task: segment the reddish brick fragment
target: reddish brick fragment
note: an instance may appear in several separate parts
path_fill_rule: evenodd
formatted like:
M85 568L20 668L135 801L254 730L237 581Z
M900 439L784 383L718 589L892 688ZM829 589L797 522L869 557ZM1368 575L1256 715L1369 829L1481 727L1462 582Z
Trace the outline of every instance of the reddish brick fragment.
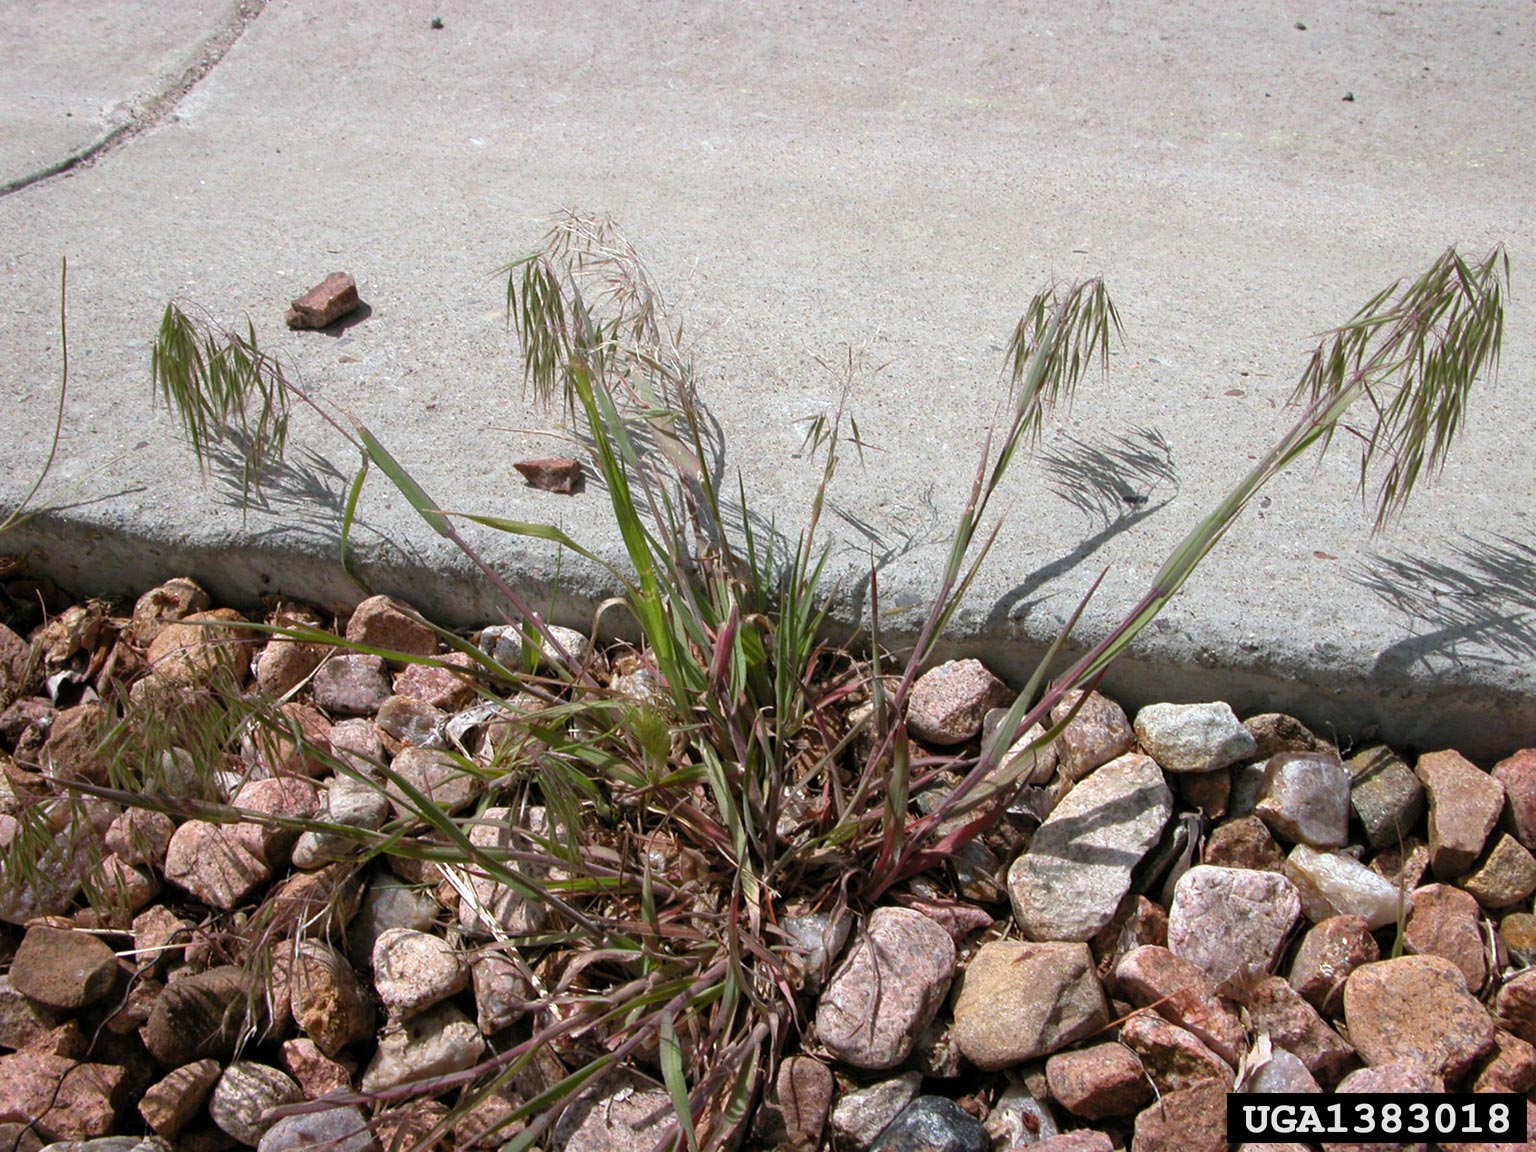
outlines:
M302 297L294 300L286 316L287 325L293 329L320 329L328 326L359 308L361 304L355 279L349 274L338 272L331 274Z
M561 494L574 494L579 490L584 476L583 466L579 460L561 457L547 457L515 463L514 467L525 479L531 487Z

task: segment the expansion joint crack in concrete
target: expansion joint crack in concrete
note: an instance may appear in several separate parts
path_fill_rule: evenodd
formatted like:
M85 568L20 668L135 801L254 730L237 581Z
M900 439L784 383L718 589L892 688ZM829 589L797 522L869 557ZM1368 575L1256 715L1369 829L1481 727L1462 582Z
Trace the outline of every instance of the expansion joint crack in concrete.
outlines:
M8 196L55 177L92 164L127 141L162 124L174 113L188 93L219 64L249 26L265 9L268 0L242 0L232 20L206 38L191 53L188 65L162 87L139 93L125 102L117 112L120 121L110 125L97 137L52 164L0 184L0 197Z

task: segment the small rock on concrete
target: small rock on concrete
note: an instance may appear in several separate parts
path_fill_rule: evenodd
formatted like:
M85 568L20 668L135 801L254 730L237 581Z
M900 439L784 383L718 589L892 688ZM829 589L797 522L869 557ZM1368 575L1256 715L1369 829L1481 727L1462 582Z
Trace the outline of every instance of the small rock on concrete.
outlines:
M1313 1007L1283 977L1267 977L1250 988L1245 1000L1250 1026L1254 1031L1267 1034L1275 1048L1287 1051L1301 1060L1312 1076L1329 1083L1334 1082L1354 1058L1354 1049L1327 1024Z
M949 1098L925 1095L916 1098L888 1125L874 1144L872 1152L990 1152L991 1141L982 1123Z
M306 1152L317 1147L325 1152L375 1152L379 1147L367 1119L357 1107L349 1105L284 1117L269 1128L258 1145L258 1152Z
M1097 692L1091 692L1057 739L1059 773L1065 779L1078 782L1096 769L1130 752L1135 745L1135 733L1127 715L1118 704ZM1052 726L1062 723L1082 696L1079 690L1065 694L1060 702L1050 711Z
M1489 976L1478 902L1471 895L1457 888L1437 883L1414 889L1413 910L1406 920L1404 943L1409 953L1438 956L1451 961L1461 970L1469 989L1474 995L1480 992Z
M389 1025L381 1035L377 1052L362 1078L361 1087L364 1092L382 1092L416 1080L445 1075L472 1067L484 1052L485 1043L474 1023L451 1003L443 1003L402 1023Z
M1437 956L1406 956L1363 966L1348 977L1345 989L1345 1017L1352 1043L1366 1063L1373 1066L1403 1061L1412 1061L1450 1083L1456 1083L1494 1044L1495 1023L1468 991L1465 980L1458 966Z
M1416 774L1425 787L1429 806L1429 844L1432 869L1440 879L1455 879L1469 871L1483 852L1486 842L1504 807L1504 788L1497 778L1485 773L1453 750L1420 755L1416 767Z
M910 1071L897 1076L878 1081L867 1086L843 1091L834 1105L830 1120L834 1146L844 1152L867 1152L884 1129L919 1093L923 1078L920 1072Z
M1085 944L994 941L982 945L966 967L953 1007L955 1041L968 1060L985 1070L998 1069L1041 1058L1099 1030L1109 1021L1108 1008L1089 949Z
M1209 1082L1219 1083L1230 1091L1234 1081L1233 1070L1193 1034L1168 1022L1153 1012L1143 1009L1131 1014L1121 1026L1119 1039L1136 1054L1159 1092L1165 1094Z
M1136 715L1135 732L1142 749L1168 772L1211 772L1256 756L1257 744L1253 736L1238 721L1230 706L1222 702L1191 704L1160 703L1143 707Z
M1399 891L1392 883L1350 857L1336 852L1321 852L1306 845L1297 845L1287 857L1284 875L1296 886L1306 918L1316 923L1340 914L1362 917L1373 931L1392 923L1412 909L1411 893Z
M1015 860L1008 873L1008 887L1016 920L1027 938L1045 941L1087 941L1110 921L1130 888L1133 869L1158 842L1172 810L1172 796L1159 768L1149 757L1129 753L1101 767L1073 788L1036 832L1029 849Z
M97 936L35 924L26 933L11 963L9 980L16 990L44 1007L65 1011L75 1011L99 1000L110 992L117 978L117 959L112 949Z
M584 468L579 460L566 457L544 457L514 463L514 467L530 487L559 494L575 494L580 490L584 477Z
M460 951L439 936L409 929L391 929L380 935L371 954L378 996L395 1020L407 1019L466 989L469 978L468 967Z
M918 1036L934 1018L947 993L955 973L956 953L953 941L944 929L923 914L897 906L876 909L830 978L818 1004L815 1021L818 1039L837 1059L861 1068L880 1069L897 1066L909 1056Z
M1139 1057L1122 1043L1109 1042L1082 1049L1054 1054L1046 1061L1046 1074L1052 1098L1073 1114L1089 1121L1135 1114L1151 1099L1153 1090Z
M1477 867L1459 882L1485 908L1500 909L1519 903L1536 891L1536 858L1513 837L1502 832L1495 832L1487 855Z
M963 743L979 735L986 712L1005 703L1010 699L1009 689L976 659L963 659L944 663L922 674L914 684L908 704L907 728L916 738L935 745L951 746Z
M1130 1152L1227 1152L1229 1146L1226 1140L1226 1088L1219 1083L1208 1083L1165 1094L1152 1103L1137 1116Z
M146 1090L139 1104L139 1114L154 1133L173 1141L192 1119L198 1115L222 1072L219 1062L210 1057L178 1067Z
M209 1115L221 1130L244 1144L256 1146L274 1122L264 1119L264 1113L269 1109L300 1101L303 1097L298 1085L283 1072L268 1065L242 1060L230 1064L224 1071L214 1088L208 1104Z
M383 658L360 653L336 653L326 660L315 672L311 685L315 704L333 716L372 716L392 693Z
M322 329L356 311L362 305L354 277L344 272L333 272L302 296L291 301L291 306L284 317L289 329Z
M1268 761L1255 812L1278 837L1290 843L1305 843L1318 848L1339 848L1347 843L1351 795L1350 780L1344 766L1331 754L1281 753Z
M1190 869L1178 883L1169 916L1168 950L1192 962L1219 983L1241 973L1270 972L1302 909L1301 897L1288 879L1275 873L1201 865Z
M1217 982L1195 964L1164 947L1146 946L1127 954L1115 968L1115 985L1119 995L1137 1006L1154 1010L1166 1020L1193 1033L1225 1061L1235 1067L1246 1046L1242 1020L1235 1008L1217 995Z
M1425 788L1402 758L1385 746L1375 745L1363 749L1351 756L1346 765L1352 780L1351 807L1364 828L1368 843L1376 849L1401 843L1417 826L1423 814L1425 802Z

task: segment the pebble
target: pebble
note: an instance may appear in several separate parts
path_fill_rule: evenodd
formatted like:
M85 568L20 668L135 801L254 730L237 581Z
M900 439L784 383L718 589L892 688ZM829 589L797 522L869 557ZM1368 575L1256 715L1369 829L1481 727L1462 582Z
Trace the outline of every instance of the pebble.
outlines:
M374 1016L372 1002L364 995L352 966L340 952L322 941L305 940L298 946L291 979L290 1002L294 1021L327 1057L334 1057L347 1045L365 1040L372 1035Z
M333 716L372 716L393 693L382 657L358 653L336 652L315 671L311 686L316 705Z
M1429 810L1428 820L1431 866L1439 879L1455 879L1469 871L1483 852L1486 842L1504 807L1504 788L1496 777L1484 772L1453 750L1420 755L1415 771L1426 790Z
M329 736L333 724L319 709L307 703L291 701L280 707L275 724L258 728L246 742L248 754L258 757L272 776L325 777L331 770L322 757L330 748Z
M1050 1108L1031 1088L1031 1083L1040 1083L1038 1072L1030 1077L1012 1080L998 1097L983 1124L994 1149L1004 1152L1011 1149L1033 1148L1061 1134ZM1041 1085L1039 1094L1044 1095L1048 1085Z
M471 886L476 900L460 898L458 923L465 932L483 936L500 932L516 936L538 933L547 924L548 912L545 905L477 870L471 873ZM547 810L535 805L519 815L517 810L507 807L488 807L468 830L468 840L480 849L503 850L527 847L529 834L546 837L549 832ZM539 872L527 872L528 865L509 864L510 869L523 872L532 879L544 879Z
M916 1098L897 1115L880 1135L873 1146L872 1152L991 1152L991 1141L981 1122L946 1097L924 1095Z
M1414 954L1438 956L1451 961L1461 970L1470 991L1475 995L1481 991L1488 978L1488 964L1478 902L1468 893L1448 885L1436 883L1416 888L1413 893L1413 909L1407 918L1403 939L1407 952Z
M382 1092L416 1080L451 1074L474 1066L484 1053L485 1041L472 1021L451 1003L443 1003L401 1023L389 1025L381 1035L377 1052L361 1079L361 1090L368 1093Z
M143 1031L143 1038L150 1053L162 1066L174 1068L204 1057L222 1057L230 1054L246 1024L246 1003L249 986L248 976L233 965L211 968L168 984L157 1000Z
M233 911L271 880L271 870L265 860L249 848L235 825L222 825L190 819L179 827L170 842L164 867L165 877L204 903L224 911Z
M1162 703L1147 705L1138 711L1135 721L1135 733L1142 749L1168 772L1212 772L1255 756L1257 751L1256 739L1237 719L1230 706L1223 702L1191 704Z
M58 1012L46 1007L27 997L15 988L10 975L0 975L0 1047L18 1049L27 1047L59 1024L62 1018Z
M1527 1042L1536 1044L1536 969L1528 969L1509 978L1499 989L1493 1003L1494 1015L1500 1025Z
M1291 843L1305 843L1317 848L1337 848L1347 844L1351 796L1350 778L1344 766L1332 755L1311 753L1283 753L1270 758L1254 811L1278 837Z
M1208 1082L1189 1088L1165 1094L1137 1115L1130 1152L1228 1152L1229 1146L1226 1139L1226 1103L1227 1089L1218 1082Z
M493 625L482 630L478 646L502 667L512 671L521 670L524 665L524 642L521 629L515 625ZM589 638L578 630L558 625L547 625L547 630L553 639L578 666L584 666L592 659L592 646ZM548 640L541 640L535 669L549 671L565 663Z
M108 721L104 706L94 701L73 706L58 713L53 720L41 752L41 762L49 774L63 780L80 780L100 785L107 783L108 762L99 749Z
M203 1106L222 1072L219 1062L211 1058L204 1058L176 1068L146 1090L138 1106L139 1115L156 1134L173 1141L189 1123L201 1113Z
M105 846L128 865L158 867L162 864L176 826L173 820L165 814L147 809L129 808L116 818L108 829L105 838Z
M1152 1097L1153 1090L1139 1057L1129 1048L1119 1042L1109 1042L1082 1049L1054 1054L1046 1061L1046 1074L1052 1098L1073 1114L1089 1121L1136 1114Z
M1285 860L1285 852L1275 841L1265 824L1257 815L1249 815L1226 821L1213 828L1206 839L1202 862L1215 866L1277 872L1282 871Z
M566 1109L554 1128L554 1146L565 1152L651 1152L659 1146L663 1134L676 1114L669 1093L631 1075L622 1073L600 1081L596 1088L580 1094Z
M0 1057L0 1120L30 1122L38 1136L48 1140L81 1140L110 1135L115 1123L119 1102L124 1096L125 1068L114 1064L90 1063L37 1046ZM86 1042L75 1027L73 1044L82 1054Z
M1243 1023L1236 1009L1217 994L1217 983L1197 965L1164 947L1145 946L1128 953L1116 966L1114 976L1118 993L1138 1007L1151 1008L1168 1021L1193 1033L1225 1061L1235 1067L1246 1047Z
M312 780L296 777L286 777L251 781L241 786L232 799L233 805L261 815L280 818L311 819L318 813L321 801L319 788ZM255 856L274 872L285 871L290 861L292 848L299 834L296 830L255 822L242 822L227 826Z
M451 714L469 707L479 699L474 678L466 673L480 667L476 660L461 652L451 652L442 657L439 664L412 663L393 677L393 688L396 696L414 698L430 706Z
M419 619L410 605L383 595L375 595L364 600L355 608L346 626L345 637L350 643L420 657L436 657L439 647L436 633Z
M1282 1048L1272 1049L1267 1059L1255 1065L1249 1065L1254 1069L1242 1087L1243 1091L1265 1094L1286 1093L1321 1093L1323 1089L1299 1057Z
M180 621L166 624L150 643L146 657L156 679L163 683L186 686L208 686L217 678L236 687L244 683L254 647L253 633L226 625L245 622L245 618L235 610L224 608L189 614Z
M1349 976L1345 988L1345 1017L1352 1043L1366 1063L1371 1066L1409 1060L1451 1083L1458 1082L1480 1057L1493 1048L1495 1024L1483 1007L1468 993L1465 979L1457 965L1436 956L1405 956L1362 966Z
M884 1129L919 1093L923 1078L920 1072L911 1071L861 1087L851 1087L841 1092L832 1110L830 1122L835 1147L850 1152L867 1152Z
M1536 749L1524 749L1498 762L1491 773L1504 787L1507 799L1510 825L1515 835L1528 850L1536 851Z
M1178 882L1169 915L1168 950L1194 963L1218 983L1242 973L1271 971L1290 932L1302 912L1302 900L1294 885L1280 874L1202 865L1191 868Z
M256 1146L274 1122L263 1118L268 1109L300 1101L303 1097L298 1085L283 1072L268 1065L242 1060L230 1064L224 1071L214 1088L208 1103L209 1115L221 1130L244 1144Z
M1327 1024L1313 1007L1282 977L1268 977L1250 988L1246 1001L1246 1008L1251 1028L1256 1032L1267 1034L1276 1048L1285 1050L1298 1057L1313 1076L1330 1083L1336 1080L1353 1061L1355 1049Z
M1364 920L1372 931L1396 922L1400 912L1405 915L1412 911L1412 898L1408 893L1399 891L1393 884L1349 856L1334 852L1321 852L1306 845L1297 845L1286 859L1285 875L1297 888L1306 917L1315 923L1340 915L1354 915Z
M444 748L444 742L439 732L448 719L448 713L425 702L409 696L393 695L380 706L374 721L382 732L400 743L413 746Z
M454 757L443 751L416 747L405 747L395 757L391 766L400 779L444 812L457 813L471 804L482 789L483 783L480 778L460 764ZM416 814L415 803L392 781L386 789L396 814L404 818Z
M1172 795L1157 766L1149 757L1129 753L1097 769L1070 791L1036 832L1028 850L1016 859L1008 871L1008 887L1015 918L1026 938L1044 941L1087 941L1110 921L1131 886L1133 868L1159 841L1172 809Z
M1336 749L1332 743L1318 736L1299 720L1289 715L1280 713L1266 713L1254 716L1243 722L1243 726L1255 740L1255 759L1264 760L1282 752L1303 752L1336 753Z
M525 976L523 966L500 950L486 950L474 956L470 964L471 979L477 1008L477 1026L484 1035L491 1036L511 1026L526 1014L536 993Z
M1114 1152L1115 1146L1110 1137L1103 1133L1087 1129L1083 1129L1059 1134L1029 1146L1033 1152ZM1020 1144L1013 1144L1006 1152L1014 1152L1019 1148Z
M1525 912L1514 912L1504 916L1499 924L1498 935L1501 942L1510 953L1514 963L1521 967L1529 966L1536 958L1536 915Z
M388 820L391 809L389 797L377 783L338 772L329 781L323 810L317 813L317 819L364 830L378 830ZM363 849L360 840L343 832L311 831L300 834L291 853L294 867L312 869L354 855Z
M166 625L192 614L208 610L211 606L209 595L196 581L178 576L144 593L136 600L126 634L140 647L149 645Z
M387 871L375 874L364 891L359 909L349 928L348 935L349 952L369 965L378 937L391 928L403 928L426 931L433 925L441 908L431 893L401 880Z
M1493 835L1492 844L1482 862L1458 882L1485 908L1500 909L1522 902L1536 890L1536 858L1512 836L1496 831Z
M940 746L953 746L973 739L980 734L984 717L989 710L1006 704L1011 696L1009 689L976 659L964 659L946 662L921 674L914 684L909 698L906 722L909 732L918 739Z
M921 913L898 907L881 907L871 913L865 926L831 976L817 1006L815 1022L818 1039L835 1058L859 1068L882 1069L898 1066L910 1055L920 1033L931 1023L949 990L956 968L955 944L943 928Z
M35 924L27 932L11 961L10 982L15 989L39 1005L66 1012L72 1012L101 1000L112 990L118 975L117 959L112 949L97 936Z
M1475 1092L1508 1092L1527 1093L1536 1087L1536 1047L1502 1028L1496 1028L1493 1049L1478 1068L1470 1089Z
M1079 781L1098 768L1130 752L1135 747L1135 731L1121 706L1098 692L1091 692L1057 739L1059 773L1066 780ZM1080 691L1067 692L1050 713L1052 725L1062 724L1082 695Z
M1164 1095L1200 1084L1215 1082L1230 1090L1234 1082L1233 1069L1192 1033L1168 1022L1153 1012L1143 1009L1132 1013L1121 1025L1119 1039L1137 1055L1158 1092Z
M1425 802L1425 788L1403 759L1385 746L1373 745L1362 749L1350 757L1346 765L1352 781L1350 803L1365 832L1368 844L1375 848L1383 848L1400 843L1417 827L1423 815Z
M835 1093L835 1084L832 1073L824 1063L809 1056L797 1055L784 1060L780 1065L771 1098L759 1114L756 1127L759 1138L788 1152L812 1152L820 1146Z
M268 697L280 698L299 686L317 668L327 651L325 645L305 643L274 635L265 645L256 660L255 681L257 690Z
M1042 1058L1103 1028L1109 1021L1108 1007L1087 944L991 941L978 948L965 969L953 1006L953 1036L962 1053L981 1069L999 1069Z
M1353 1072L1340 1083L1336 1091L1340 1094L1410 1093L1418 1095L1438 1095L1447 1089L1443 1079L1417 1064L1403 1062L1362 1069ZM1424 1144L1408 1144L1397 1142L1325 1142L1322 1146L1325 1152L1423 1152L1428 1146ZM1459 1150L1468 1146L1457 1144Z
M372 955L376 992L393 1019L406 1020L467 988L469 980L468 967L461 952L441 937L424 932L397 928L383 932L375 944Z
M291 306L285 315L285 322L290 329L323 329L359 309L362 305L355 279L347 273L333 272L302 296L291 301Z
M318 1146L326 1152L376 1152L379 1146L364 1114L356 1106L339 1106L322 1111L306 1113L284 1117L271 1126L259 1142L256 1152L305 1152Z
M1379 959L1379 948L1367 922L1359 916L1341 915L1324 919L1307 931L1293 959L1289 979L1296 991L1323 1015L1337 1017L1343 1013L1343 992L1345 981L1355 969Z
M330 1093L350 1090L357 1067L355 1062L343 1054L334 1059L325 1055L314 1041L305 1036L284 1041L281 1046L283 1066L301 1087L306 1099L316 1099Z
M1012 777L1017 787L1045 785L1057 771L1060 758L1060 743L1058 739L1040 748L1031 749L1031 745L1044 736L1047 731L1043 725L1036 722L1018 736L999 760L999 773L1006 777Z

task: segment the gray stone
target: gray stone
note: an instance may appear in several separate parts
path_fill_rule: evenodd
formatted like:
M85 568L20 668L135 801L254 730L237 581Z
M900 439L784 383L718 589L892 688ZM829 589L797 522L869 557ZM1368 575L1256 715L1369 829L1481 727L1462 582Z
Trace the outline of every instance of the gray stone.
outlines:
M981 1122L959 1107L952 1099L936 1096L919 1096L903 1109L877 1139L872 1152L990 1152L991 1145L989 1137Z
M381 731L400 743L413 746L442 748L444 744L439 732L448 719L447 713L425 702L408 696L392 695L379 706L375 721Z
M387 930L379 936L372 954L376 992L394 1020L405 1020L467 988L469 979L468 966L459 950L440 937L424 932L398 928Z
M1175 954L1193 962L1219 984L1240 973L1270 972L1277 959L1284 942L1302 912L1301 898L1292 882L1275 873L1201 865L1190 869L1178 883L1169 916L1168 947Z
M1158 842L1172 809L1172 795L1156 764L1147 756L1128 754L1097 769L1069 792L1037 831L1028 850L1017 858L1008 873L1008 886L1015 918L1024 934L1034 940L1087 941L1110 921L1130 888L1133 869Z
M834 1145L841 1152L868 1152L881 1132L919 1093L923 1078L920 1072L910 1071L898 1076L878 1081L861 1088L852 1088L843 1092L835 1103L830 1120Z
M404 1022L388 1026L381 1035L377 1052L362 1078L361 1087L364 1092L383 1092L407 1083L462 1071L475 1065L484 1052L485 1042L474 1023L451 1003L443 1003Z
M381 657L356 653L335 653L315 671L311 684L316 705L332 715L355 716L372 716L392 693L384 661Z
M983 1125L994 1147L999 1152L1033 1147L1058 1136L1060 1132L1049 1107L1033 1092L1025 1081L1015 1079L998 1097Z
M376 830L382 827L390 815L390 799L378 784L339 771L329 780L324 810L317 814L317 819L354 828ZM296 867L307 869L320 867L335 860L345 859L359 851L362 845L358 839L341 832L306 831L300 835L293 849L292 860Z
M1377 849L1399 844L1415 829L1423 815L1425 802L1424 787L1405 762L1387 747L1376 745L1364 749L1351 756L1346 766L1352 778L1351 805L1365 832L1368 844Z
M1255 812L1278 837L1291 843L1305 843L1318 848L1342 847L1347 843L1351 793L1349 776L1343 765L1330 754L1302 753L1281 753L1269 759Z
M366 1117L356 1106L340 1106L321 1111L284 1117L271 1126L259 1141L258 1152L308 1152L318 1146L325 1152L376 1152L378 1145Z
M491 1036L514 1024L526 1014L535 994L524 972L523 965L500 950L486 950L474 956L470 965L472 982L477 1009L477 1026L484 1035Z
M1230 706L1222 702L1191 704L1164 703L1148 705L1138 712L1135 721L1136 735L1142 749L1169 772L1206 772L1215 771L1257 755L1257 742L1237 719Z
M530 899L514 888L476 870L472 873L471 886L475 900L460 898L458 924L464 932L481 936L502 934L525 935L540 932L547 922L548 910L542 902ZM531 837L547 837L550 833L547 810L541 806L531 806L521 813L509 807L488 807L468 830L468 839L477 847L493 850L525 849L532 846ZM524 863L509 863L507 867L537 881L545 879L543 872Z
M981 945L964 970L953 1008L953 1037L965 1056L982 1069L999 1069L1042 1058L1099 1030L1109 1021L1108 1007L1087 944L995 941Z
M362 899L361 905L349 928L348 939L350 953L364 963L370 964L375 944L382 933L391 928L407 928L423 932L432 926L442 909L431 892L424 888L406 883L389 872L378 872L370 881Z
M412 747L406 747L397 754L391 764L393 771L405 782L444 812L455 813L469 806L483 788L482 780L448 753L440 750ZM416 815L415 803L392 782L386 788L396 814L403 817Z
M1321 1093L1323 1090L1301 1059L1283 1048L1273 1049L1267 1060L1257 1065L1241 1087L1242 1091L1264 1094L1287 1093Z
M226 1068L214 1088L208 1106L209 1115L221 1130L244 1144L256 1146L274 1122L263 1118L268 1109L297 1102L303 1098L298 1084L279 1069L250 1061L237 1061Z
M831 977L815 1011L817 1038L837 1059L861 1068L880 1069L899 1065L911 1052L919 1034L933 1019L948 992L955 971L956 957L954 942L941 926L920 913L897 906L876 908Z
M210 969L169 983L157 999L143 1031L143 1037L150 1054L165 1067L174 1068L203 1057L222 1057L230 1054L246 1025L249 978L238 966L229 965Z

